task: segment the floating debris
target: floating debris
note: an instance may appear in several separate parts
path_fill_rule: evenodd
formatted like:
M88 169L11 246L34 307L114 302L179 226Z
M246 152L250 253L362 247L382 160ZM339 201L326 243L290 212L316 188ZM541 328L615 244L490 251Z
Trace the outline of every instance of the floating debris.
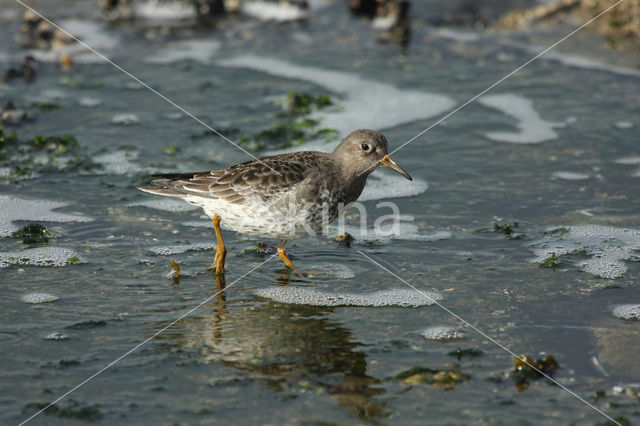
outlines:
M402 289L384 290L371 293L344 293L324 291L303 287L269 287L256 291L255 295L282 303L299 304L315 306L348 306L381 307L391 306L412 307L429 306L442 299L442 295L434 292L420 292L410 289Z
M454 368L445 368L438 370L422 367L415 367L400 373L396 376L397 379L401 379L404 385L427 384L442 387L446 390L451 390L456 385L472 378L470 375L463 373L459 370Z
M22 300L26 303L33 304L50 303L59 300L59 297L49 293L31 293L26 295L22 296Z
M26 83L30 83L35 80L36 72L35 66L36 60L30 55L25 55L21 60L19 65L10 67L4 74L4 80L8 82L14 79L20 78Z
M514 360L514 369L512 373L515 383L516 388L521 392L528 388L531 380L537 380L544 377L544 375L550 376L559 368L559 364L552 355L546 354L543 358L536 360L529 356L525 355L521 355Z

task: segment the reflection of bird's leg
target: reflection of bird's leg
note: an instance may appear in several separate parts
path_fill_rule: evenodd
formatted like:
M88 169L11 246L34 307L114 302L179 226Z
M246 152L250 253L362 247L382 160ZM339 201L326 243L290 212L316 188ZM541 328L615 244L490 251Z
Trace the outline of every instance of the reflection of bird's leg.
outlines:
M226 250L222 236L222 233L219 225L221 219L219 215L214 215L212 219L213 225L217 240L217 244L214 248L216 252L213 263L210 268L214 270L216 274L219 275L224 273L224 267L227 250Z
M213 338L215 342L219 342L222 338L222 330L221 323L223 319L224 315L224 311L226 307L226 299L225 294L222 290L226 287L226 283L224 275L220 274L216 274L215 278L216 282L216 290L217 294L215 299L214 318L215 319L214 323Z
M298 275L303 276L294 266L288 257L284 248L284 245L288 242L285 240L280 240L277 248L277 252L280 258L285 264L286 266L295 271Z

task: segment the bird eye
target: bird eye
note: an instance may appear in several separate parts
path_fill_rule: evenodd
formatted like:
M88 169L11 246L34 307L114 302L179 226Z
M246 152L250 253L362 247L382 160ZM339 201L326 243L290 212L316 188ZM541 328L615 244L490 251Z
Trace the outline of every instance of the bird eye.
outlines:
M368 144L362 144L361 147L362 150L366 152L367 150L368 152L370 148Z

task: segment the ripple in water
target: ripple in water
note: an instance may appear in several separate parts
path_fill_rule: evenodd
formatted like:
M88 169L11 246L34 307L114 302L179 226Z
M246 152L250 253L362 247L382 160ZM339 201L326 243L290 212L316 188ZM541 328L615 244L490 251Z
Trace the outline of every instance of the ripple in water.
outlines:
M407 307L429 306L442 299L441 294L426 291L420 292L410 289L402 289L384 290L371 293L343 293L323 291L304 287L270 287L256 291L256 295L282 303L298 304L316 306L347 306L380 307L392 306Z

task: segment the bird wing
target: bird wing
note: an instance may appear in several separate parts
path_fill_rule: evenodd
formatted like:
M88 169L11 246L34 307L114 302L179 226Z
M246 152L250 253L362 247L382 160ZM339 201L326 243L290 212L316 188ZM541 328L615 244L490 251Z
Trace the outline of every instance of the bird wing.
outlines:
M290 189L294 185L303 181L309 173L308 162L303 156L295 155L266 157L240 164L224 169L205 172L181 174L153 175L160 178L151 182L156 186L140 188L145 191L164 195L184 197L191 195L209 198L221 199L233 203L243 203L248 197L259 197L264 202Z

